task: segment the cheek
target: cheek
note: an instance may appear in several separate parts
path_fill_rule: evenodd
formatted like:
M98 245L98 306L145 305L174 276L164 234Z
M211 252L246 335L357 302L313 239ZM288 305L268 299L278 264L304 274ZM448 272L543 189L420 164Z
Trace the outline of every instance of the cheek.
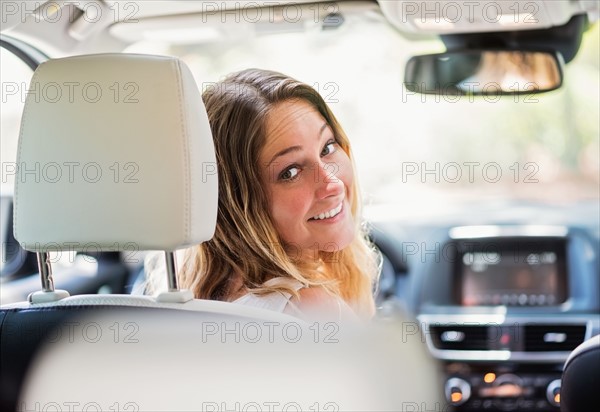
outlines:
M270 191L269 195L270 209L271 215L277 230L284 240L288 241L292 241L291 237L291 233L295 227L302 223L310 205L307 200L309 196L302 190L279 190L275 189Z

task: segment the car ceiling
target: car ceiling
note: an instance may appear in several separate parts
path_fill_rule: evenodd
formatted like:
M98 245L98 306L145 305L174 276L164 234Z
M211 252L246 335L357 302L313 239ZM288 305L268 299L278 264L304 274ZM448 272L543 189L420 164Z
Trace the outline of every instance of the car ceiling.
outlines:
M585 14L590 22L597 20L599 7L598 1L579 0L573 1L539 0L525 2L463 1L415 1L397 0L329 2L304 0L284 1L142 1L136 2L124 1L79 0L57 1L24 0L20 2L2 2L1 33L27 43L43 51L51 57L122 50L133 40L127 36L127 30L115 29L129 22L151 22L156 25L160 25L161 20L174 16L203 16L203 22L222 23L221 19L214 19L223 10L247 10L257 7L272 7L281 9L286 7L305 8L350 12L368 9L380 10L390 24L406 36L493 32L531 30L536 30L564 25L576 14Z

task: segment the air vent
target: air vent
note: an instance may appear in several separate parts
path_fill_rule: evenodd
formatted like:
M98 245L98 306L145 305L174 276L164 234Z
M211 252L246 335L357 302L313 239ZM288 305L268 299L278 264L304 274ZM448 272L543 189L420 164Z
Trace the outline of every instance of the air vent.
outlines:
M487 350L489 342L488 335L488 328L485 326L429 326L433 345L437 348L444 350Z
M586 325L524 325L525 346L524 350L529 352L552 351L571 351L584 341L586 330Z

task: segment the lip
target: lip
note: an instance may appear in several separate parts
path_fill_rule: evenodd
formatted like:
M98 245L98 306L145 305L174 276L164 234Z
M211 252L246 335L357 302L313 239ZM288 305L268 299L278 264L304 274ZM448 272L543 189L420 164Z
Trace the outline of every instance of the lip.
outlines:
M332 224L337 222L341 220L345 215L345 203L343 200L341 204L341 209L339 213L337 215L332 218L323 219L315 220L308 220L308 223L321 224Z

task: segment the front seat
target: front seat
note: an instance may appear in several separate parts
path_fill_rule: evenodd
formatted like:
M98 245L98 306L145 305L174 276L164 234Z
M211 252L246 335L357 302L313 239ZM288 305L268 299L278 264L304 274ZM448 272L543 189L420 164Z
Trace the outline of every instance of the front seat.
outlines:
M569 356L564 366L560 391L561 403L560 408L562 412L586 412L592 410L600 405L600 335L596 335L579 345Z

